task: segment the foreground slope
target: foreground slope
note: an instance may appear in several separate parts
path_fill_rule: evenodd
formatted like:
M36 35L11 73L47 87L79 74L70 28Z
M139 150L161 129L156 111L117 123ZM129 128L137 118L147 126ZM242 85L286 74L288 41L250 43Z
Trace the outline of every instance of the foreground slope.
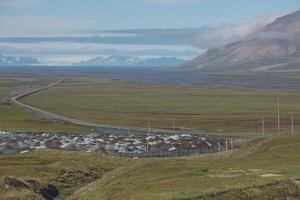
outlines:
M193 60L181 66L182 69L196 69L206 71L214 71L259 70L299 70L300 56L300 10L291 14L276 19L273 23L269 24L260 31L248 37L241 41L218 48L209 50Z
M289 197L300 197L299 181L300 177L300 147L300 136L296 137L270 138L256 140L241 149L234 152L227 152L219 154L204 155L196 157L171 159L131 159L107 156L102 154L47 150L40 150L14 156L0 156L0 187L1 199L52 199L59 196L60 199L86 199L91 200L95 199L105 200L109 199L118 200L137 200L202 199L285 199Z
M236 152L209 156L179 159L150 160L137 163L126 169L110 176L109 179L97 181L91 186L75 194L71 199L89 199L140 200L194 199L286 199L289 197L300 197L300 189L299 185L300 173L300 159L299 155L300 151L300 137L294 138L273 138L261 139L254 141L245 147Z
M97 179L101 178L114 170L127 165L129 160L127 159L109 157L99 153L91 153L49 150L38 150L25 154L21 154L14 156L8 156L0 155L0 199L26 199L30 200L41 199L52 199L59 196L61 200L64 199L76 190L85 185Z

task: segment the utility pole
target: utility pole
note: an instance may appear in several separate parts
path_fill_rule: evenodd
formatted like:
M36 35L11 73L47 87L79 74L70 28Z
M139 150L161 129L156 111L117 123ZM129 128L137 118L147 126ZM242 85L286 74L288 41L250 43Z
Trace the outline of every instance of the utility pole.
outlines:
M148 131L146 141L147 142L146 151L147 157L149 153L149 141L150 131L151 125L149 121L147 122L148 126Z
M262 136L265 137L265 118L263 118L262 121Z
M294 135L294 113L290 112L289 113L291 116L291 133L293 137Z
M278 136L280 136L280 97L278 94L278 103L277 101L278 105L278 113L277 111L278 115Z
M294 136L294 114L292 113L291 125L292 127L291 128L292 136Z

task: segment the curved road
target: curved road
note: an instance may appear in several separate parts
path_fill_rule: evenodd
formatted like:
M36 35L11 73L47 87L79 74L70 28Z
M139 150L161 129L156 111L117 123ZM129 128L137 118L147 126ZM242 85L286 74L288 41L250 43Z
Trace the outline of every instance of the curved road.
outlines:
M142 132L146 132L149 130L146 128L129 127L123 126L113 126L85 121L71 118L63 116L43 110L29 105L24 103L20 102L20 100L30 95L49 89L62 82L67 78L63 78L50 84L47 86L27 91L11 98L10 99L12 103L24 109L40 115L49 119L59 121L66 123L82 126L94 128L100 128L114 129L118 130L118 129ZM194 133L199 134L208 134L207 132L204 132L200 130L196 130L192 129L194 130L176 130L176 134L188 133L192 134ZM155 129L151 128L151 133L168 133L170 134L174 133L174 130L159 129ZM209 134L211 135L221 136L235 137L238 135L231 135L213 134Z
M11 98L10 99L12 103L20 107L43 116L44 117L51 119L60 121L81 126L85 126L97 128L106 128L125 129L131 129L133 128L126 127L108 126L103 124L93 123L66 117L53 113L34 107L24 103L20 102L20 100L30 95L49 89L60 83L64 81L66 79L61 79L59 80L54 82L47 86L41 88L37 88L29 91L27 91ZM139 129L144 131L146 130L144 129Z
M11 98L10 99L12 103L24 109L40 115L49 119L60 121L76 125L95 128L102 128L117 129L128 130L146 132L149 130L146 128L127 127L123 126L111 126L103 124L95 123L71 118L63 116L43 110L29 105L21 102L19 101L22 99L33 94L49 89L62 82L66 79L65 78L54 82L47 86L41 88L37 88L29 91L27 91ZM172 131L173 130L152 129L151 127L151 132L160 132L171 133Z

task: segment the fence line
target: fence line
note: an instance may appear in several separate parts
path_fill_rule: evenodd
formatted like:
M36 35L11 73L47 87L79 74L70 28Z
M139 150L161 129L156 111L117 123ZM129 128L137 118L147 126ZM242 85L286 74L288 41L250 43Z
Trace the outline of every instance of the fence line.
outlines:
M241 147L241 146L249 141L249 138L241 138L237 139L224 139L224 143L210 147L203 147L192 149L185 149L173 151L153 149L150 148L148 154L146 151L141 153L126 151L128 152L119 152L111 151L107 152L108 155L124 157L128 157L135 158L133 157L142 158L151 158L182 157L187 157L197 155L212 153L215 153L229 150L233 150Z

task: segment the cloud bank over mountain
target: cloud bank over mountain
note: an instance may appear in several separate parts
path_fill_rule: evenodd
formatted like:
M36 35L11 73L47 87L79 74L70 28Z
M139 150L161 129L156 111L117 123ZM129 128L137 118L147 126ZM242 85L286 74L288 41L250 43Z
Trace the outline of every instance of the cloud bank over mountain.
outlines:
M113 44L107 47L100 45L94 45L88 46L90 45L85 46L85 44L74 47L59 47L64 45L64 43L58 44L51 46L51 43L46 43L42 45L34 45L30 46L24 45L13 45L11 46L6 44L0 45L0 54L11 54L28 55L32 54L65 55L81 55L79 54L86 55L113 55L136 56L148 56L146 55L155 56L164 56L187 57L192 57L197 56L200 52L192 49L188 50L179 50L174 49L174 50L163 47L155 49L155 47L148 47L133 49L119 48L118 50Z
M277 15L274 15L270 16L264 16L258 17L244 24L238 25L220 25L216 27L212 28L207 28L207 29L200 32L194 41L194 45L199 48L202 49L214 48L218 47L234 42L241 40L254 34L258 32L264 28L264 26L274 21L278 16Z
M27 37L0 37L0 53L6 55L11 55L15 56L20 55L39 57L40 55L52 57L52 59L45 59L55 63L60 63L63 55L68 55L65 62L72 64L71 58L74 58L73 62L77 62L79 58L75 55L82 55L82 60L90 54L90 57L97 56L108 56L112 55L133 56L158 56L175 57L187 59L192 59L207 49L219 47L226 44L238 41L262 29L267 24L274 20L275 16L270 16L266 17L261 17L241 25L228 25L224 24L213 27L206 26L199 28L163 29L137 29L100 31L94 30L76 34L72 36L59 36ZM57 56L61 55L56 61L53 55Z
M119 30L97 31L91 31L91 34L96 34L89 36L67 36L59 37L61 36L47 37L1 37L0 42L5 43L28 43L51 42L61 42L84 43L116 44L132 44L147 45L151 44L158 45L190 45L201 49L205 49L219 46L239 40L259 30L272 21L278 16L263 16L255 19L247 23L240 25L230 25L224 24L213 27L204 26L200 28L163 29L137 29ZM102 36L104 34L107 36Z
M214 48L241 40L258 31L265 25L271 22L278 13L284 14L294 9L300 3L295 0L254 0L250 1L244 0L125 0L111 0L107 1L91 0L85 2L78 0L51 1L39 0L1 0L0 5L0 53L9 56L32 56L42 60L61 61L64 56L67 64L74 58L73 62L83 59L99 56L106 56L115 55L151 57L156 56L177 57L181 59L191 59L200 53L210 48Z
M299 70L300 56L300 11L297 11L290 14L278 18L273 22L265 26L258 32L256 32L249 36L238 42L228 44L221 47L210 49L198 57L182 65L181 68L208 71L227 71L248 70L265 71L270 70Z

